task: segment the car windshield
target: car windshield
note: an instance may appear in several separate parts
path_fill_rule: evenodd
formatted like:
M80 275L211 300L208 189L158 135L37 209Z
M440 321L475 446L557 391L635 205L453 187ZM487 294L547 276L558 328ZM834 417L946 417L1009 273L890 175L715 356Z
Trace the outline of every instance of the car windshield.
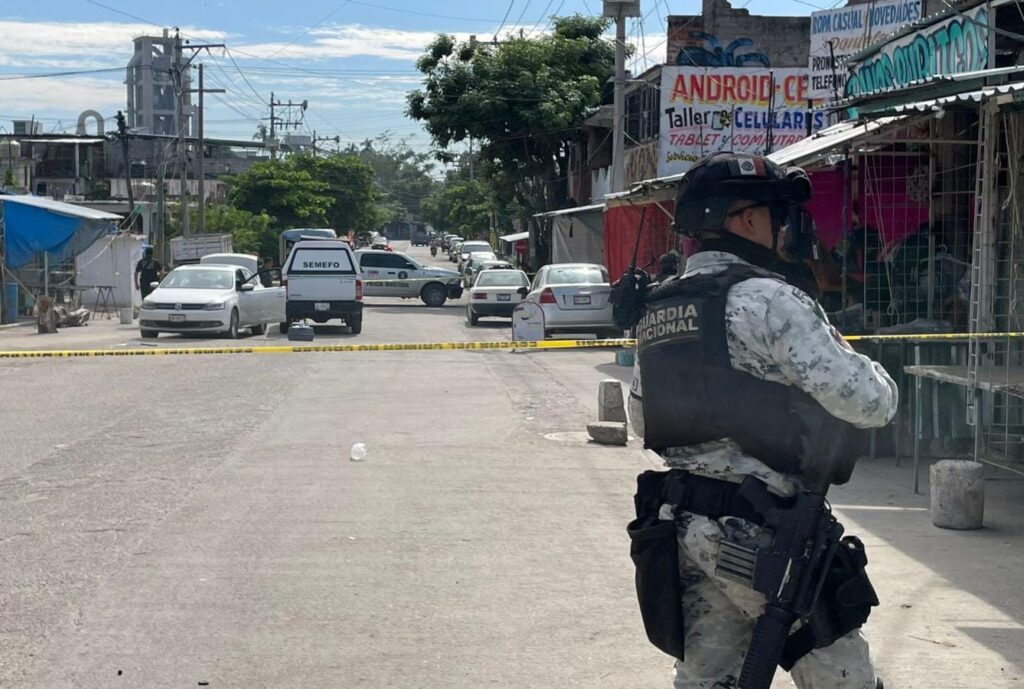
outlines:
M608 279L602 269L597 266L579 265L581 266L563 266L551 268L547 276L546 283L555 285L564 284L596 284L607 283Z
M476 285L485 287L496 286L528 286L528 281L525 275L518 271L488 271L481 274Z
M173 270L160 284L160 288L195 289L229 289L233 287L234 281L234 273L226 270Z

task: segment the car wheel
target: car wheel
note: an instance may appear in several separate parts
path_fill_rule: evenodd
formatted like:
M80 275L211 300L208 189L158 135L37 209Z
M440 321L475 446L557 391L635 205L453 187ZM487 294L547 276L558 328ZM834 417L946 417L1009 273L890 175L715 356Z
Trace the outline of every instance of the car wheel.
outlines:
M153 330L140 330L140 334L142 338L158 338L159 334L159 331Z
M425 286L421 292L421 299L427 306L434 307L441 307L447 299L447 290L442 284L433 283Z
M265 334L266 328L264 324L260 324L251 327L250 330L252 335L256 336Z
M287 334L290 326L289 322L285 321L279 323L279 329L282 334Z
M238 325L239 318L237 309L233 309L229 321L229 325L226 334L229 339L238 339L239 335L239 323Z
M479 316L472 311L471 307L467 307L467 320L470 326L474 326L478 325L479 320Z
M353 335L361 333L362 327L362 315L349 319L347 323Z

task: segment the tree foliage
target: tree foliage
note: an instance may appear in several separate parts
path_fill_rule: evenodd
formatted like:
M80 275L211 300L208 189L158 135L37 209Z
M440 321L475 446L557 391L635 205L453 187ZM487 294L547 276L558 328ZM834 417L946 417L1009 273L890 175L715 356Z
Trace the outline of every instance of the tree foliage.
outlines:
M230 179L229 199L234 207L257 215L263 213L269 215L277 228L329 226L343 233L349 230L363 230L376 228L380 221L376 206L378 193L374 183L373 170L355 155L335 154L323 157L306 154L297 154L284 159L258 163L249 170Z
M387 131L375 138L363 141L359 146L351 145L345 152L356 156L372 168L379 191L378 208L384 222L401 221L407 218L423 219L423 201L434 192L440 183L432 176L435 165L430 154L413 150L406 139L396 139Z
M327 212L333 201L328 192L328 184L316 178L306 169L299 169L288 158L254 164L249 170L230 178L229 200L235 208L254 214L265 213L272 217L278 227L305 227L326 225Z
M569 203L566 183L571 145L580 139L582 121L611 95L607 83L614 70L614 45L602 38L607 20L575 16L553 20L554 32L538 38L512 37L498 45L457 43L451 35L438 35L416 63L424 77L422 87L408 95L407 115L422 122L435 143L450 159L452 146L472 138L481 144L482 173L489 181L493 199L500 208L514 199L528 214L565 207Z
M424 201L424 219L439 231L455 233L464 238L486 238L490 223L491 200L487 186L482 180L459 179L452 176L436 193Z
M262 256L276 256L278 249L277 245L279 234L272 217L265 213L256 214L227 205L208 204L205 213L205 234L231 234L234 251ZM176 211L171 217L166 228L167 238L181 236L180 216ZM198 208L190 208L190 224L193 229L198 229Z

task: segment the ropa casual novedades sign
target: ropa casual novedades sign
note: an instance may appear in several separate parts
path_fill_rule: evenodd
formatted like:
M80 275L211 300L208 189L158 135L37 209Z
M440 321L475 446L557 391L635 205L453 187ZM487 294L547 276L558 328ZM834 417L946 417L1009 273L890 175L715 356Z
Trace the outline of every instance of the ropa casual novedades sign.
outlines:
M989 12L986 6L981 5L883 45L879 50L851 67L845 96L902 88L913 82L925 81L941 75L945 76L985 69L988 63Z
M811 13L809 77L808 94L813 99L832 100L843 95L848 77L847 60L900 27L921 20L921 0L885 0Z
M805 138L809 122L813 132L825 125L824 112L808 113L805 70L792 68L768 69L735 68L663 67L661 85L662 107L658 175L663 176L686 172L694 162L707 155L720 151L732 151L761 154L766 151L770 135L774 151Z

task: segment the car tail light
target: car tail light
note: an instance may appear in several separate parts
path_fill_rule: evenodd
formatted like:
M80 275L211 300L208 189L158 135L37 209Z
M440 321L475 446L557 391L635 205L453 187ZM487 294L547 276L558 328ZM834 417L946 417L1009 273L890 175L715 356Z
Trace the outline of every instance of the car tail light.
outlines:
M557 304L557 301L553 293L553 291L549 288L545 288L540 295L539 302L542 304Z
M475 292L477 293L473 293L473 297L471 297L475 300L486 300L487 298L487 294L483 292Z
M356 295L355 297L356 301L363 301L363 284L361 280L357 278L355 284L355 291Z

